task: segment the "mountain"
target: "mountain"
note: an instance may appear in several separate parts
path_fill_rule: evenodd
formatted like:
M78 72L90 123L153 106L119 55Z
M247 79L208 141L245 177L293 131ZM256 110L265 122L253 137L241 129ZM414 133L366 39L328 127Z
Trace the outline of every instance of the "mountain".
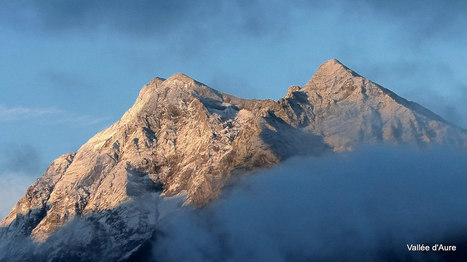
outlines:
M0 237L3 247L20 257L28 255L13 246L14 241L2 241L25 237L32 240L28 245L36 246L40 243L53 243L45 254L56 259L63 258L113 260L129 258L146 240L155 237L157 219L165 215L155 207L165 198L182 195L185 205L200 207L218 198L224 186L233 178L275 165L293 156L302 155L318 156L326 153L352 150L359 145L383 142L419 145L433 143L467 147L467 132L447 122L437 115L416 103L407 100L361 76L334 59L323 63L305 86L291 86L283 99L271 100L243 99L217 91L183 74L176 74L167 79L155 78L143 87L135 103L116 123L94 136L75 153L65 154L54 161L43 175L31 186L5 219L0 224ZM82 250L98 250L93 257ZM75 249L65 248L66 243L73 243ZM154 203L154 210L142 203ZM71 225L80 224L80 230Z

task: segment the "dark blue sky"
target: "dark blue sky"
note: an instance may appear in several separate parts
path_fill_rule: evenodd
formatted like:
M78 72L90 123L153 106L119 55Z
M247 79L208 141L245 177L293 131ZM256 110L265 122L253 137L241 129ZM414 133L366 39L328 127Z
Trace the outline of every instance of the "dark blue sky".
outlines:
M460 126L467 127L467 75L465 71L467 67L467 15L467 1L275 1L257 0L219 1L107 1L24 1L0 1L0 134L0 152L2 167L0 172L21 172L39 176L53 159L66 152L75 151L94 134L117 120L133 103L141 87L155 76L168 77L177 72L182 72L216 89L245 98L271 98L276 100L284 95L289 86L306 84L321 63L334 57L359 73L407 98L418 102ZM25 165L24 159L37 162L26 169L16 167Z

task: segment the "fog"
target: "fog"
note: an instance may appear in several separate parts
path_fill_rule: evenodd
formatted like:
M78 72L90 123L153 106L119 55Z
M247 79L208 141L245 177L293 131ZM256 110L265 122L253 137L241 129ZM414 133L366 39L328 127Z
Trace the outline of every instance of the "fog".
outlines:
M384 146L361 149L355 152L318 158L293 158L280 166L245 178L225 192L220 200L201 210L187 209L162 221L165 235L154 244L153 255L159 261L379 261L398 259L404 261L437 261L453 255L445 252L409 252L406 244L432 244L457 245L456 255L460 256L466 252L462 247L467 227L466 191L467 179L467 154L454 149L442 148L413 149Z
M429 147L421 149L385 145L362 148L354 152L331 154L321 157L303 157L289 159L279 166L237 179L226 186L219 200L213 202L202 208L181 207L178 199L161 199L157 196L146 197L126 203L107 214L93 214L72 220L68 225L51 236L47 242L41 245L33 244L30 240L17 238L15 243L0 242L0 260L12 261L30 258L47 260L54 254L65 261L101 261L112 260L112 256L123 252L128 255L124 260L135 261L322 261L442 261L459 260L466 257L467 210L465 204L467 197L467 152L445 147ZM435 244L456 245L457 252L432 251L428 252L412 252L406 246L411 244L422 244L431 246ZM131 246L120 246L123 242L114 242L122 237L137 247L137 239L131 234L136 234L146 240L138 251L128 256ZM14 246L23 246L18 251Z

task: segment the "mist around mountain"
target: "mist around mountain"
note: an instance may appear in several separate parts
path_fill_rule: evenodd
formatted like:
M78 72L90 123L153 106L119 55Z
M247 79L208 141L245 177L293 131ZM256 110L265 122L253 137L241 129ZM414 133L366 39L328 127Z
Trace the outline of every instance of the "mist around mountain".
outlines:
M467 196L465 189L467 178L465 174L467 159L465 151L448 147L431 147L423 149L410 147L396 147L392 145L364 147L353 152L315 157L294 157L276 167L243 178L226 189L218 200L202 208L179 207L183 199L178 198L163 200L156 195L129 202L127 212L114 217L121 224L136 216L127 215L132 212L145 213L152 221L150 235L133 254L123 257L123 261L461 261L466 255L467 212L464 203ZM111 261L115 259L107 249L113 244L107 234L113 230L100 227L96 221L83 217L74 219L42 245L33 244L30 239L15 239L15 245L21 245L21 252L11 252L3 247L0 258L6 261L19 261L22 253L26 253L31 262L55 258L51 261ZM458 252L408 252L406 244L434 245L434 244L456 245Z
M320 157L297 157L289 160L277 167L245 178L229 190L213 205L204 209L186 209L163 221L164 235L152 243L151 257L163 261L463 261L467 255L467 222L467 210L465 210L467 157L466 152L447 147L432 147L422 150L409 147L398 147L383 145L358 149L354 152ZM456 245L457 252L408 252L406 244L423 244L431 246L435 244Z
M290 86L284 98L275 101L238 98L215 90L183 74L176 74L167 79L156 78L143 87L133 107L116 123L94 136L76 152L65 154L53 162L42 177L31 186L0 225L0 260L99 261L238 261L251 259L255 261L293 261L322 260L372 261L376 260L437 261L449 256L461 256L466 213L462 209L464 196L467 132L451 124L421 105L407 100L352 71L337 60L333 59L323 64L305 86ZM457 253L430 253L420 256L407 250L406 244L438 243L459 245Z

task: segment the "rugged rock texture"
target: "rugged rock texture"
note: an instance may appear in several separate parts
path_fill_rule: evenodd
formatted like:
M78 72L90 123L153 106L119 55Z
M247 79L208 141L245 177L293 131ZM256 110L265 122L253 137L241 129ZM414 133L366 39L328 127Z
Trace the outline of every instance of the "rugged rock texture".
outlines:
M337 151L353 149L358 144L382 141L389 141L400 144L413 144L436 143L467 147L466 131L453 126L432 112L416 103L404 99L392 92L362 77L344 66L338 61L334 59L323 64L309 82L301 89L294 87L290 89L285 99L278 102L287 105L294 104L293 99L297 100L301 95L304 102L298 106L302 111L302 121L304 128L323 137L325 141ZM294 113L290 113L290 117L294 117Z
M154 194L164 196L185 195L185 204L201 206L218 197L222 188L232 175L242 174L276 164L294 155L318 155L328 151L341 151L350 150L361 144L388 141L398 144L413 144L422 145L428 143L448 144L463 147L467 146L467 135L466 131L451 125L430 111L415 103L405 100L392 92L362 77L344 66L338 60L330 60L322 65L308 83L302 87L294 86L289 89L285 97L276 102L271 100L250 100L242 99L214 90L182 74L176 74L167 79L156 78L143 87L133 107L115 124L94 136L75 153L67 154L55 160L44 175L31 186L10 213L1 223L3 238L13 235L30 236L34 241L43 242L53 233L76 217L88 218L110 228L115 227L111 222L117 220L112 212L123 213L122 206ZM142 227L123 223L122 228L127 228L125 238L134 236L134 245L127 246L137 247L138 240L147 239L151 235L137 233L153 224L145 212L141 212Z

